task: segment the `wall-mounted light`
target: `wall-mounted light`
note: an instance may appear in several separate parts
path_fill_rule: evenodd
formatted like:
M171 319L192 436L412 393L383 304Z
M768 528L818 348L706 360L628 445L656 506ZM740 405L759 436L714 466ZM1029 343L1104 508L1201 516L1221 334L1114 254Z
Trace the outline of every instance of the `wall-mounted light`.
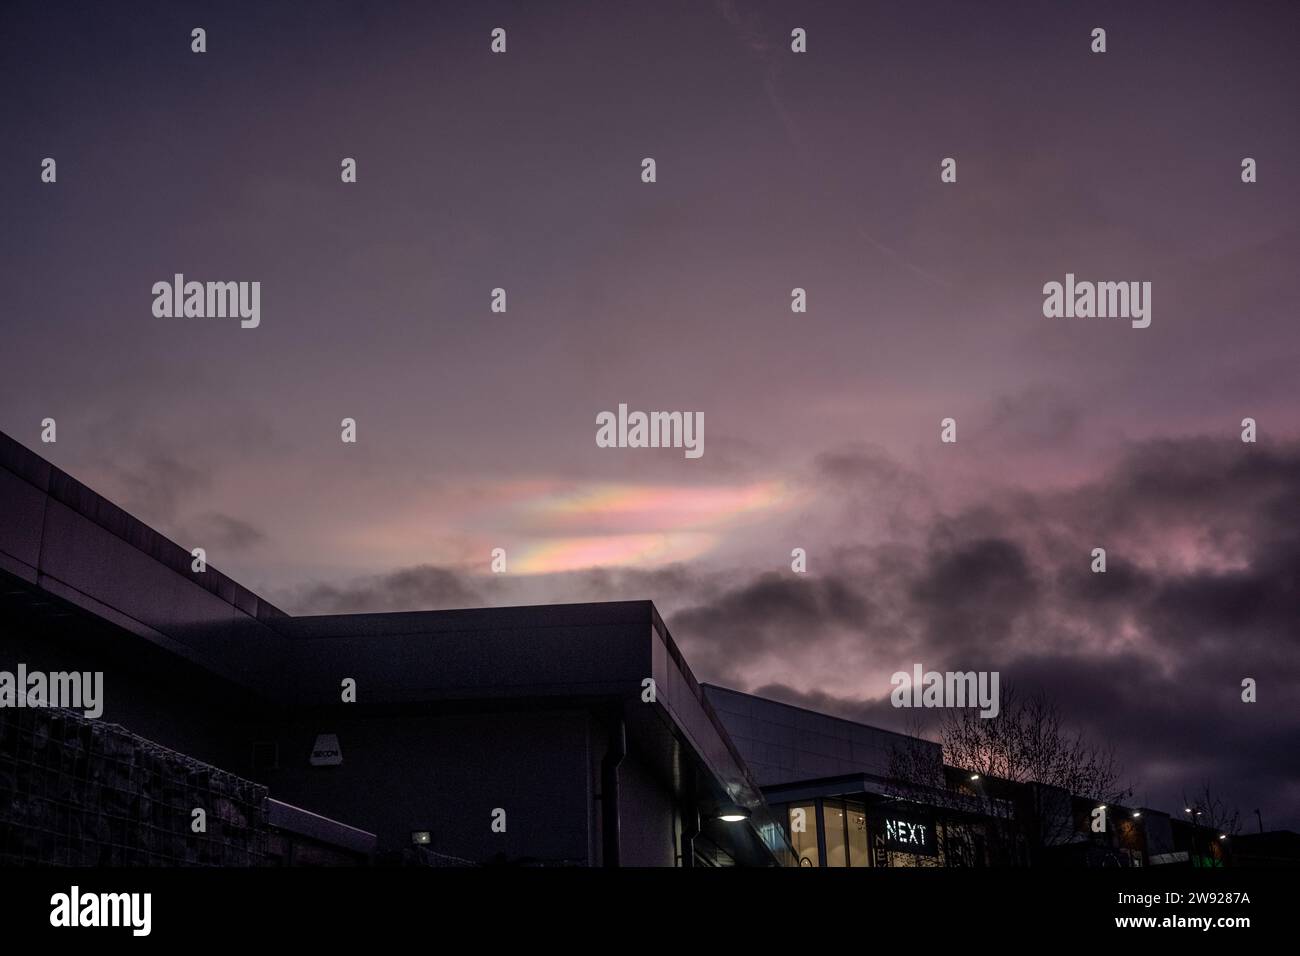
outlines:
M431 844L431 831L411 831L411 842L415 845L426 846Z
M727 804L718 808L717 814L717 818L725 822L732 823L737 823L742 822L750 818L751 814L750 810L744 807L734 804Z

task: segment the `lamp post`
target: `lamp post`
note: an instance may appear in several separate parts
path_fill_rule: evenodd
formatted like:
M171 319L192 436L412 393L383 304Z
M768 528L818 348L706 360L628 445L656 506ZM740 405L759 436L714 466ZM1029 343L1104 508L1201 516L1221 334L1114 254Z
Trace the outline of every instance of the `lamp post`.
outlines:
M1150 867L1150 854L1145 825L1141 822L1143 815L1141 809L1136 809L1131 812L1131 818L1141 856L1142 867Z
M1197 859L1197 818L1202 812L1200 808L1187 807L1184 811L1191 816L1192 828L1192 841L1190 858L1194 867L1198 866Z

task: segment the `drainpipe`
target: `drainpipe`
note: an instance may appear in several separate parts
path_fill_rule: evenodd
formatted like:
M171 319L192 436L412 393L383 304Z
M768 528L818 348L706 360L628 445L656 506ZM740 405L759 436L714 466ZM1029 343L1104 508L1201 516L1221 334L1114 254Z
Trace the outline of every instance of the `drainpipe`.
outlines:
M696 775L694 766L688 761L682 769L682 788L683 800L681 808L680 864L683 868L694 867L694 843L701 830L701 821L696 794Z
M601 766L602 785L601 789L603 854L602 861L604 867L618 867L620 863L619 785L618 770L627 752L625 723L619 715L611 734L609 745Z
M694 867L694 841L701 831L699 809L692 805L683 810L683 828L681 836L681 864L683 868Z

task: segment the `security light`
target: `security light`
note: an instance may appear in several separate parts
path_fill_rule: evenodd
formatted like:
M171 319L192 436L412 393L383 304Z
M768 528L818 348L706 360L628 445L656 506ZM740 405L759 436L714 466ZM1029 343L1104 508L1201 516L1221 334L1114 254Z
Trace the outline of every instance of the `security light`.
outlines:
M431 844L431 831L412 831L411 836L412 843L415 845L427 845Z

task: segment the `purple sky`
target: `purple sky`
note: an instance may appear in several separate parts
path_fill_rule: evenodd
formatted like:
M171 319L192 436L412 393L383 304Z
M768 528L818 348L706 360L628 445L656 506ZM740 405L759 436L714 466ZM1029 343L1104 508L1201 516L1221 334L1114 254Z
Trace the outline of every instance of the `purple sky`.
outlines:
M657 603L699 677L898 728L887 677L898 669L980 669L1050 692L1080 729L1115 742L1139 801L1173 810L1205 781L1270 826L1300 827L1300 337L1297 304L1300 7L1284 3L1089 4L1069 13L1043 3L690 3L161 4L17 6L1 33L0 279L7 305L0 371L0 428L294 614L650 597ZM236 320L154 318L150 288L178 271L193 279L261 281L261 327L243 331ZM623 403L633 409L703 411L706 454L595 447L595 415ZM1066 276L1152 283L1152 323L1042 317L1043 285ZM1240 703L1241 678L1259 679L1259 703ZM1108 574L1089 573L1092 548L1108 549ZM509 573L488 573L492 548L506 548ZM957 418L958 443L939 443L939 421ZM1244 416L1259 421L1258 444L1238 441ZM342 417L358 420L358 444L338 440ZM190 53L192 27L208 29L208 53ZM342 157L358 159L358 183L340 183ZM508 54L488 51L495 26L508 29ZM792 28L808 30L808 54L789 52ZM790 313L794 286L808 289L809 313ZM39 443L44 417L58 420L58 444ZM1108 30L1108 53L1088 51L1094 26ZM957 158L958 182L940 183L939 161ZM793 547L808 549L808 574L790 572ZM508 290L508 313L488 311L495 286ZM39 182L45 156L58 160L57 184ZM1259 182L1240 182L1245 156L1258 160ZM658 182L639 181L645 156L657 159Z

